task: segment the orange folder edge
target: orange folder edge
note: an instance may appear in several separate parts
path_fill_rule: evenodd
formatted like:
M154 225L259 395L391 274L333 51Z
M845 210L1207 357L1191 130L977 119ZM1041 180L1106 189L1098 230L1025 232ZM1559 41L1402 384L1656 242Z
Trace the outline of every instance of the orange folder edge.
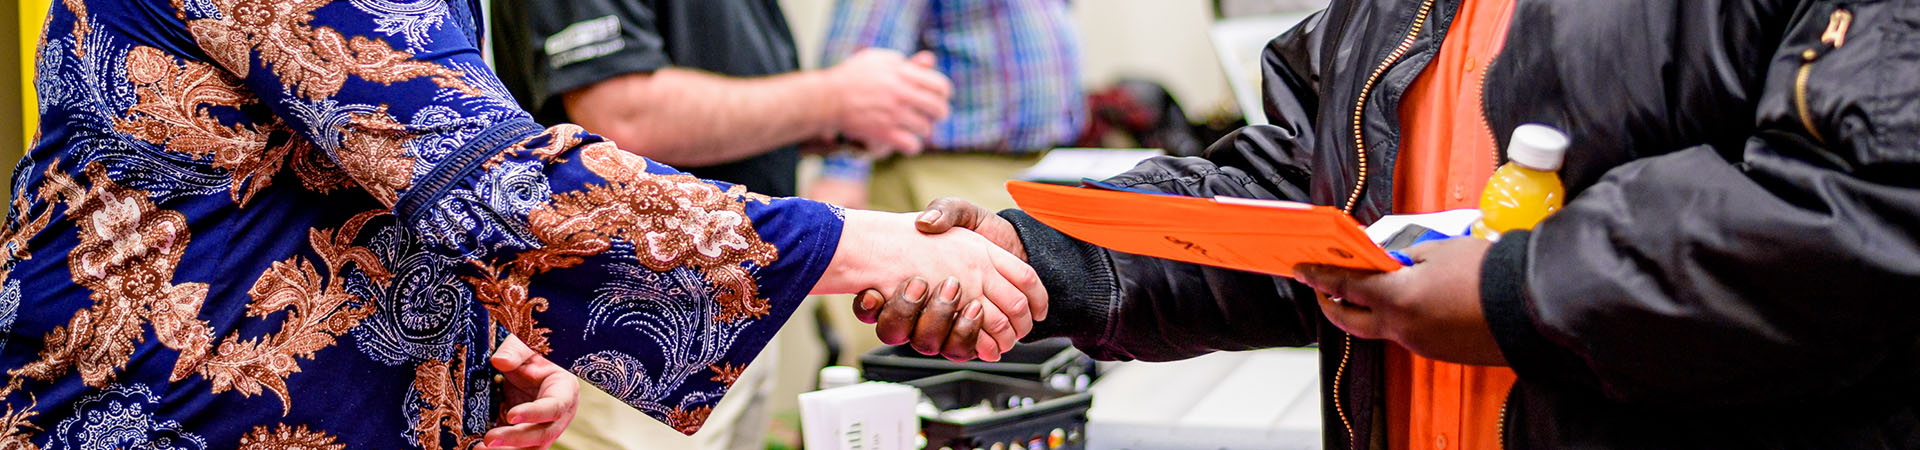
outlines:
M1115 251L1291 278L1295 264L1316 264L1386 272L1401 268L1400 264L1372 242L1355 220L1338 209L1301 203L1224 197L1212 198L1183 197L1054 185L1011 180L1005 185L1016 203L1032 217L1069 236Z

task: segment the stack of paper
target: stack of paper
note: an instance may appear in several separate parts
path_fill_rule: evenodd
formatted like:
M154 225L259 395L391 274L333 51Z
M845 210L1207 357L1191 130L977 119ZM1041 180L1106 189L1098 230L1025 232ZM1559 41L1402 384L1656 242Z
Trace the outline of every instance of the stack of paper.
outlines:
M829 450L914 450L919 448L919 419L914 410L921 395L918 389L900 384L869 382L860 384L800 394L798 398L802 412L802 425L805 444L808 449Z
M1017 179L1054 184L1077 184L1083 179L1106 179L1130 170L1142 161L1166 153L1158 149L1108 149L1063 148L1050 151L1035 165L1019 174Z

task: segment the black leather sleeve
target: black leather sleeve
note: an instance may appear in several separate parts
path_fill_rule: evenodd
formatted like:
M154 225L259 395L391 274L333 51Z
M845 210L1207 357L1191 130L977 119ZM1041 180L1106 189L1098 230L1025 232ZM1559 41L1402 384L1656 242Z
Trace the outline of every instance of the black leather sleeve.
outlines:
M1002 213L1018 230L1031 260L1053 298L1050 319L1037 325L1029 339L1068 335L1082 351L1099 359L1164 361L1188 358L1215 351L1313 344L1323 322L1311 290L1287 279L1109 251L1065 236L1020 212L1011 210ZM1315 15L1296 29L1270 43L1265 54L1267 110L1275 124L1243 127L1211 146L1201 158L1154 158L1107 182L1131 188L1189 196L1218 196L1307 201L1307 160L1312 147L1310 113L1314 108L1312 53L1319 41L1317 34L1322 15Z
M1912 381L1920 375L1920 203L1920 92L1920 47L1901 41L1920 32L1920 16L1906 3L1813 3L1789 23L1775 56L1755 58L1765 70L1750 137L1739 143L1697 147L1631 162L1611 170L1527 237L1496 245L1483 269L1483 305L1506 357L1522 379L1584 388L1626 404L1700 408L1819 402L1835 399L1911 399ZM1821 41L1837 7L1851 7L1852 27L1842 48Z
M1797 161L1764 139L1754 141L1743 171L1706 148L1643 160L1614 171L1567 208L1544 222L1524 245L1501 243L1519 255L1504 259L1509 268L1487 268L1516 274L1524 290L1482 290L1490 318L1496 310L1519 311L1508 318L1524 322L1496 334L1510 363L1523 378L1571 383L1595 389L1620 402L1710 407L1816 400L1866 388L1891 367L1913 376L1920 312L1920 191L1911 184L1920 174L1907 165L1905 187L1847 175Z

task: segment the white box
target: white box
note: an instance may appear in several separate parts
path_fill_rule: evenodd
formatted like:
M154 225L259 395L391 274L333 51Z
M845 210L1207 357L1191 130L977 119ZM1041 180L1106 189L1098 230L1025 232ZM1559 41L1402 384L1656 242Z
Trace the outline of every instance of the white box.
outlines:
M869 382L855 385L800 394L798 398L802 413L802 427L806 448L822 450L917 450L919 446L919 418L914 411L921 395L917 388L900 384Z

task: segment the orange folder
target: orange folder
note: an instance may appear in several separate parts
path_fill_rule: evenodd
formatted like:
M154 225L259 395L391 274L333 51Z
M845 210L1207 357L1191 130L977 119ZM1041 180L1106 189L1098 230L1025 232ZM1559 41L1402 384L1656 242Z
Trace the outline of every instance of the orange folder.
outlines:
M1079 188L1010 180L1006 188L1020 207L1034 218L1067 235L1106 248L1123 252L1291 278L1296 264L1317 264L1387 272L1399 269L1401 265L1371 241L1357 222L1338 209L1301 203L1221 197L1197 198L1090 188Z

